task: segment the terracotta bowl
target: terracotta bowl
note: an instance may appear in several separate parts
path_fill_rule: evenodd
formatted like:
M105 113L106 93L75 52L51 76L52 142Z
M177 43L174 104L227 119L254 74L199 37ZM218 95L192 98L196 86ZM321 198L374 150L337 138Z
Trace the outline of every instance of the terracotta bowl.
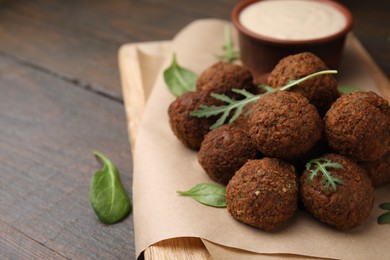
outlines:
M254 33L246 28L240 23L239 18L240 13L245 7L262 0L248 0L239 3L233 10L232 15L232 22L238 31L240 51L243 64L253 73L255 78L261 78L261 76L271 71L280 59L289 55L308 51L313 53L320 57L330 69L338 69L341 58L345 40L347 33L351 30L353 22L353 17L349 10L337 2L328 0L313 0L331 5L338 9L347 18L347 24L345 28L338 32L329 36L308 40L286 40L276 39Z

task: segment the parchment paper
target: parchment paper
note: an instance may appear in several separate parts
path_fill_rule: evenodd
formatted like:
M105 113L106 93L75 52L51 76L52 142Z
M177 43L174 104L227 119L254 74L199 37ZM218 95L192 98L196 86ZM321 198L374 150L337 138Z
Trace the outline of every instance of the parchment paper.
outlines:
M375 190L376 201L373 211L364 224L350 231L338 231L321 223L302 210L282 229L276 232L265 232L236 221L228 214L227 210L204 206L187 197L178 196L175 191L189 189L199 183L211 181L197 162L197 153L186 148L177 140L169 127L167 109L169 105L176 98L167 89L160 71L147 105L137 139L134 155L134 176L133 193L136 252L137 256L150 245L162 240L177 237L199 237L208 241L205 246L217 244L227 247L250 251L246 256L254 256L250 252L270 254L291 254L316 257L350 259L388 259L390 251L388 241L390 225L377 225L376 218L384 211L378 208L378 204L390 200L389 186ZM215 55L220 54L224 39L224 22L217 20L201 20L191 24L182 30L173 40L173 50L177 55L178 63L198 73L217 61ZM353 85L379 92L370 76L359 63L352 47L348 45L339 76L339 85ZM224 251L223 247L214 247L215 255L211 252L216 259L237 259L238 256L223 257ZM171 60L171 54L161 69L168 67Z

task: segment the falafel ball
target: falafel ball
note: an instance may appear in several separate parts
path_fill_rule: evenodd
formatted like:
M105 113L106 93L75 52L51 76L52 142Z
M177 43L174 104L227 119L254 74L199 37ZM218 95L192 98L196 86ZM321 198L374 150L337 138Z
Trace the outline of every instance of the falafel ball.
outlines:
M226 62L220 61L205 70L199 77L196 84L197 91L205 91L223 94L236 95L231 91L233 88L250 90L254 88L253 78L249 70L242 66Z
M191 112L199 109L200 105L205 105L209 106L214 105L220 105L223 103L210 96L208 92L187 92L179 97L173 102L170 105L168 109L169 121L172 131L183 144L191 149L198 150L200 147L205 135L210 131L210 126L216 121L216 117L200 118L190 115Z
M278 91L261 97L254 106L248 120L249 129L249 133L258 150L260 150L265 156L276 157L286 159L295 159L304 155L321 139L323 131L323 122L318 113L317 109L305 98L301 95L297 93L282 91Z
M390 184L390 152L380 159L376 161L370 162L359 162L358 164L362 167L367 171L368 175L371 180L373 184L374 188L377 188Z
M328 154L323 157L334 163L339 163L343 168L337 168L324 166L331 176L341 179L343 184L336 183L336 191L330 185L326 191L324 184L325 176L319 170L309 185L309 179L311 171L315 169L313 165L303 173L300 180L301 186L301 198L306 209L309 212L322 222L341 230L349 229L360 225L368 216L373 208L374 200L374 189L370 180L365 170L348 158L337 154Z
M254 159L257 155L257 151L251 140L248 133L241 127L230 125L224 125L215 129L214 129L206 135L200 149L198 156L198 160L200 164L212 180L222 184L226 185L235 173L246 162L250 159Z
M388 152L390 151L390 109L388 101L373 92L356 91L351 93L342 95L331 107L324 117L326 137L331 148L337 152L359 161L373 161L378 160Z
M251 160L244 164L240 169L232 178L226 188L226 201L228 212L237 220L264 230L269 231L276 229L293 217L297 210L298 196L298 179L294 167L286 162L282 160L274 158L265 158L258 160Z
M288 56L279 61L279 62L272 71L267 80L267 84L273 88L277 88L286 85L291 80L296 80L304 77L316 72L323 71L328 69L324 62L317 56L309 52L302 53ZM337 84L334 76L330 74L322 75L307 80L289 89L288 91L300 93L309 100L309 102L317 108L321 116L323 116L335 100L340 96L337 88Z

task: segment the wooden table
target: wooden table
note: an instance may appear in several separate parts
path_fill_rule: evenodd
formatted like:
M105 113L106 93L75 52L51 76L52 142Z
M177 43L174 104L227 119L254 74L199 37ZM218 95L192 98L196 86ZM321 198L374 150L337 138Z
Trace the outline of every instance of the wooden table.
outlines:
M229 0L188 1L166 0L137 1L133 0L98 1L88 0L69 1L49 0L0 0L0 258L21 259L69 259L134 259L134 240L132 215L119 224L107 226L99 222L90 206L88 194L90 178L99 165L92 156L94 149L108 156L118 167L127 190L131 196L132 176L132 162L127 133L117 61L117 50L123 43L172 39L176 32L194 19L210 17L229 19L231 9L239 1ZM354 32L388 77L390 76L390 2L386 0L374 0L369 2L362 0L341 1L351 9L356 19Z

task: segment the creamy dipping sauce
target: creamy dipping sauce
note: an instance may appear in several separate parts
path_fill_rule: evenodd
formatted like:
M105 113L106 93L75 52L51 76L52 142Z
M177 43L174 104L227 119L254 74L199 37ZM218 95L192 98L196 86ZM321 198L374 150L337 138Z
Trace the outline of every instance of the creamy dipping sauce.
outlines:
M239 21L243 26L254 33L272 38L284 40L309 40L321 38L334 34L345 28L347 24L347 20L343 13L331 5L324 3L307 0L267 0L254 3L246 7L240 12Z

